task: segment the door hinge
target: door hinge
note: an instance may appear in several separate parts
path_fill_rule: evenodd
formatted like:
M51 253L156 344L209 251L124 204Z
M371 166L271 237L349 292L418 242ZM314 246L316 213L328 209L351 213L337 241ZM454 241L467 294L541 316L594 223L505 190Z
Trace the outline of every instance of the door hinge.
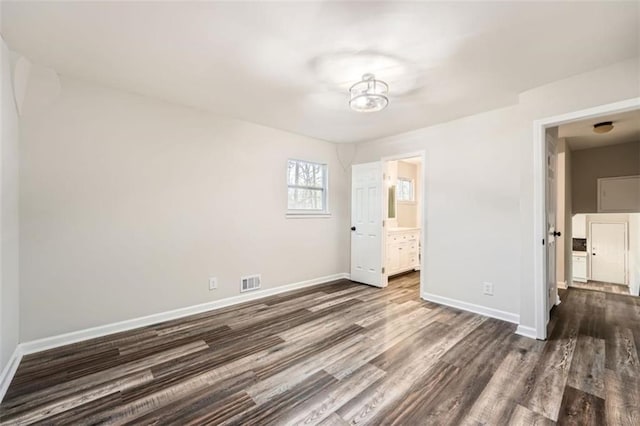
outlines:
M386 273L385 272L385 267L382 267L382 274Z
M545 240L543 237L542 241L542 245L545 245Z

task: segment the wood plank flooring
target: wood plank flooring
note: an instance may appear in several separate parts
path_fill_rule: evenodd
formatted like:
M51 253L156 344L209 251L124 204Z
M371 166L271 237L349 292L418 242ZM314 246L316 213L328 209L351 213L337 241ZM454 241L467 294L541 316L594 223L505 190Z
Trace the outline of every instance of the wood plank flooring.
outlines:
M601 291L610 293L619 294L629 295L630 293L629 286L625 285L590 280L586 282L580 282L576 281L572 282L571 287L580 289Z
M377 289L343 280L223 309L25 356L0 407L1 424L123 424L338 425L390 424L407 425L551 424L640 425L640 298L570 288L561 294L562 303L552 312L550 339L542 342L516 336L513 324L419 300L418 272L394 278L387 289Z

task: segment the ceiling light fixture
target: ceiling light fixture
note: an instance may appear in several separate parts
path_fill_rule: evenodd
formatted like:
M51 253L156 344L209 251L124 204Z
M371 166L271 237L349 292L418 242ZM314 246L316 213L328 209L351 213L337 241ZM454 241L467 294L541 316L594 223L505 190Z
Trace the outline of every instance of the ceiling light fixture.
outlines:
M380 80L376 80L374 74L364 74L361 80L350 87L350 100L349 104L352 109L359 112L375 112L384 109L389 103L388 96L388 84Z
M593 127L593 131L598 134L602 134L607 133L613 129L614 127L612 122L611 121L608 121L604 122L596 123Z

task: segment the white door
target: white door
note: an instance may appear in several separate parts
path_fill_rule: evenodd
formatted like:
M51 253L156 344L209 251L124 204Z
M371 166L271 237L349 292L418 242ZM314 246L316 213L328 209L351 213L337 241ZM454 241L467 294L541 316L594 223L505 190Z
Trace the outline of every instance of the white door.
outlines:
M547 131L546 140L546 159L547 163L546 194L546 218L547 226L546 265L547 287L547 312L558 302L556 273L556 237L561 235L556 229L557 191L556 172L557 160L556 141L554 136Z
M623 223L591 223L591 280L619 284L626 284L626 225Z
M382 250L382 234L383 230L382 215L383 208L382 195L382 186L383 174L381 162L352 165L352 194L351 213L352 217L351 238L351 280L375 286L381 287L385 285L382 270Z

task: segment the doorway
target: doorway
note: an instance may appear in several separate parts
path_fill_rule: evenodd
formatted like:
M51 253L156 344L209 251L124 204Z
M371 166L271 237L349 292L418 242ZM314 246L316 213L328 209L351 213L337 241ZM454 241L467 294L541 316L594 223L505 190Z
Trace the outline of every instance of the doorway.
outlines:
M380 161L354 165L352 169L351 250L351 280L357 282L383 288L390 286L409 291L409 287L415 287L415 292L421 296L424 292L424 234L423 222L425 206L424 174L425 152L421 151L382 158Z
M581 239L572 234L571 223L572 212L581 211L584 207L571 204L571 196L566 206L565 217L559 220L557 216L558 210L556 188L555 184L559 147L564 142L558 132L558 127L587 121L597 123L599 118L616 114L622 114L640 110L640 98L602 106L534 122L534 247L535 329L530 331L525 327L519 327L519 333L540 339L546 339L551 307L561 302L557 295L559 285L571 285L573 269L581 269L579 264L573 264L569 261L572 251L571 244L580 244ZM595 205L600 206L600 193L593 178L593 189L590 185L585 192ZM587 252L582 260L586 271L590 270L587 264L589 257L598 257ZM564 261L564 272L557 277L558 260ZM630 207L619 205L612 211L619 212ZM626 190L635 185L625 180ZM633 197L616 197L615 200L628 200ZM636 211L637 206L631 206L627 213ZM609 265L606 270L614 269L618 274L618 270ZM575 180L575 173L568 173L571 178ZM588 144L593 138L583 141ZM599 213L594 206L593 213ZM600 162L606 161L603 157ZM614 200L611 196L609 201Z
M413 276L412 282L419 285L419 272L421 268L422 246L421 242L422 228L422 169L423 165L421 156L402 157L385 159L383 163L383 210L384 214L383 225L383 268L385 279L388 285L400 286L408 280L400 279L402 274L405 278Z
M640 274L636 271L640 261L638 250L640 243L640 229L639 225L640 213L627 213L621 214L600 213L596 214L575 214L572 221L572 231L575 250L571 255L572 272L568 282L570 287L626 295L637 295L640 291ZM637 150L640 152L640 142Z

